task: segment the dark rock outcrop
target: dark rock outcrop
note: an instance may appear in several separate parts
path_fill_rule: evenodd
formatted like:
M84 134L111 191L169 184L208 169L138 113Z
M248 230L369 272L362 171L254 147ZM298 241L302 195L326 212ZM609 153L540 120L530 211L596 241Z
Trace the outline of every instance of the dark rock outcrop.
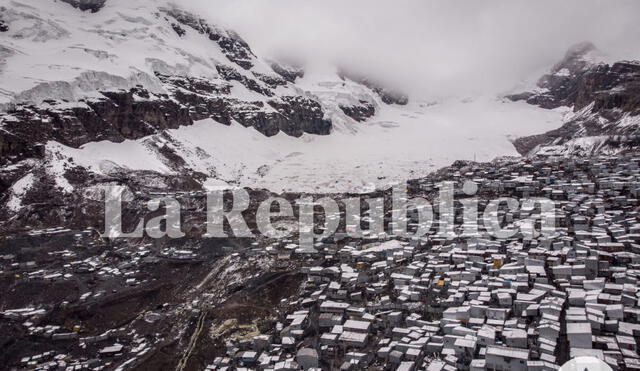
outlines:
M286 96L282 98L282 102L278 101L270 101L269 104L285 117L286 121L280 125L280 130L289 135L296 136L300 136L304 133L327 135L331 133L332 124L330 120L324 119L324 113L319 103L309 98L298 96Z
M243 75L236 70L231 67L222 65L217 65L216 68L221 77L228 81L237 81L241 83L250 90L251 90L266 96L273 96L273 92L269 89L263 86L255 80L247 77Z
M404 93L384 86L380 83L369 78L346 70L340 70L338 73L342 79L348 79L365 86L369 88L377 94L385 104L389 104L406 105L408 102L408 96Z
M193 120L199 120L210 118L226 125L231 124L232 109L232 105L227 97L223 97L231 92L231 85L223 81L214 81L200 78L176 76L170 76L159 74L155 75L164 83L165 87L170 93L173 98L188 109L189 113Z
M83 11L90 11L94 14L104 7L106 0L59 0Z
M210 25L203 19L192 14L175 8L161 10L176 20L178 24L192 28L198 32L207 36L211 40L217 43L220 47L225 55L230 61L247 70L253 68L253 62L252 60L255 56L246 42L236 33L230 30L223 30ZM175 31L180 35L184 34L184 29L177 25L172 25Z
M213 80L195 77L183 76L172 76L156 73L156 75L167 87L171 88L175 91L178 88L202 95L228 95L231 91L231 85L225 82L217 82Z
M398 91L383 89L385 88L372 88L381 98L384 103L389 104L406 105L408 102L408 96L405 94Z
M304 71L300 68L295 67L291 66L286 66L276 63L272 63L271 66L274 72L281 76L286 80L292 83L294 83L296 79L304 77Z
M0 165L5 165L20 161L21 160L27 158L43 158L45 151L45 146L40 142L36 142L41 137L36 132L35 135L28 135L29 133L20 132L18 133L14 133L7 130L0 130Z
M252 127L254 128L266 136L272 136L278 134L282 128L285 133L292 135L287 129L290 123L284 115L274 112L266 112L263 108L262 102L255 102L251 104L238 105L232 114L234 119L245 127Z
M375 107L371 103L364 101L360 101L360 105L354 105L350 106L340 105L340 108L346 115L359 122L362 122L371 117L375 114Z
M279 76L269 75L253 72L253 75L258 79L266 84L269 88L274 89L278 87L279 86L283 86L287 85L287 80Z
M254 55L249 46L239 35L232 31L226 31L226 33L216 30L218 32L209 32L209 37L211 40L216 41L226 55L228 59L245 69L250 69L253 65L251 59Z
M610 65L599 65L593 68L577 79L577 86L575 94L568 98L573 101L575 110L581 109L594 102L593 112L598 112L612 119L617 119L615 111L619 111L635 115L640 114L640 62L621 61Z
M153 95L141 88L135 88L128 91L102 92L104 98L86 101L84 106L59 107L59 102L51 101L46 105L38 106L19 105L12 111L0 117L4 130L0 132L0 155L3 164L31 157L39 158L44 154L43 145L51 139L72 147L78 147L92 141L108 140L118 142L128 139L135 139L155 133L159 130L189 125L193 122L189 114L189 110L165 96Z
M179 24L175 23L171 23L171 25L176 34L181 37L185 35L186 33L185 29L180 26Z
M332 122L324 119L324 113L320 104L312 99L298 96L288 96L272 99L267 103L278 112L269 109L262 101L249 102L236 99L229 95L230 91L230 85L224 81L217 82L203 79L158 75L173 98L188 109L193 120L212 118L224 124L230 124L232 119L247 127L253 127L267 136L273 136L282 131L289 135L300 136L304 133L326 135L331 132ZM257 84L254 80L248 79L229 67L220 67L221 76L227 80L252 81ZM267 96L274 96L270 90Z

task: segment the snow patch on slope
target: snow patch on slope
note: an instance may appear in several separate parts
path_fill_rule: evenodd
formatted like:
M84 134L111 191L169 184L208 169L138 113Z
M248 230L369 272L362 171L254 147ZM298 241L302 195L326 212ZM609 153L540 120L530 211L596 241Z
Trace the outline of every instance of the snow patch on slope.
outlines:
M140 140L125 140L124 142L118 143L107 141L93 142L85 145L78 149L66 146L54 141L47 142L47 150L53 153L57 153L66 158L72 159L74 163L97 173L108 174L120 169L135 170L151 170L166 173L171 173L171 170L157 157L156 152L149 148L144 139Z
M29 173L23 177L13 184L9 191L10 195L9 199L6 205L10 210L14 212L18 212L22 205L22 199L33 185L35 178L32 173Z

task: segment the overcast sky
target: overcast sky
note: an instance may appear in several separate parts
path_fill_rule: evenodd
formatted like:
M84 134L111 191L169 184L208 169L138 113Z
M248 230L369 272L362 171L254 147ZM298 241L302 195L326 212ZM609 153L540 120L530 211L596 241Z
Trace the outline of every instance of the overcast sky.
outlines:
M437 94L465 91L501 92L511 88L523 79L537 76L559 60L570 45L586 40L592 41L612 59L640 58L640 1L584 0L560 1L553 0L503 1L347 0L190 0L201 14L217 23L236 30L258 54L270 56L292 56L300 59L346 66L392 81L401 86L409 86Z

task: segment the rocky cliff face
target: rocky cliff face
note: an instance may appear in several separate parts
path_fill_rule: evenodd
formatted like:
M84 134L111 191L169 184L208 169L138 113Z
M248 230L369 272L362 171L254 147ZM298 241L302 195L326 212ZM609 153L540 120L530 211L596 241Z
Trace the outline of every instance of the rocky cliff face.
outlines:
M508 96L511 100L525 100L529 103L550 109L565 106L572 107L574 112L565 125L558 129L539 135L516 139L514 143L519 152L525 154L543 153L596 152L616 151L635 145L640 129L639 125L640 103L640 61L622 61L611 64L596 63L592 57L598 52L591 43L583 43L571 48L562 61L538 81L536 91Z
M298 96L287 96L275 97L273 92L256 81L237 74L229 72L221 75L226 82L215 82L210 80L158 75L173 98L189 110L190 114L194 120L210 118L228 125L233 119L246 127L252 127L267 136L273 136L281 131L289 135L298 137L305 133L324 135L330 134L332 126L331 121L324 119L324 113L320 104L315 99ZM235 98L231 93L229 81L240 81L249 89L265 95L265 100L247 101ZM277 80L270 79L271 84L276 87L284 84ZM230 69L220 69L226 72Z
M126 139L134 139L153 134L163 129L174 128L192 123L188 108L180 105L166 96L155 95L142 88L136 88L129 91L102 92L104 98L89 100L85 100L72 104L56 101L47 101L42 106L19 104L1 117L3 129L0 133L0 160L5 164L22 160L29 157L41 157L42 153L36 149L51 139L72 147L78 147L89 142L104 140L120 142Z
M177 22L171 24L178 35L183 36L185 31L181 26L189 27L206 36L211 40L217 43L228 59L246 70L251 69L254 65L252 60L255 56L246 42L235 32L218 28L207 23L207 21L192 14L176 8L161 8L159 9Z
M359 122L365 121L371 117L375 114L375 107L371 103L364 101L360 101L358 105L354 105L348 106L344 105L340 105L340 108L346 115Z

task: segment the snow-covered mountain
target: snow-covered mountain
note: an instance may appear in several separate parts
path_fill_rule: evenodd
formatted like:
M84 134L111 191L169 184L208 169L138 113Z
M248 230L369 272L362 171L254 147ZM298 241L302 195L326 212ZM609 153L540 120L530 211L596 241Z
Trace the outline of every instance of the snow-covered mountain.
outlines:
M2 156L2 187L15 197L28 175L39 172L49 177L61 192L70 192L74 187L67 174L78 168L103 177L126 171L149 171L190 176L200 185L242 185L280 190L331 191L361 191L425 173L458 159L490 160L496 156L517 154L508 138L529 135L559 126L562 114L486 97L423 99L387 89L371 77L327 65L290 66L258 56L239 35L209 22L172 3L160 1L34 1L6 2L0 15L3 23L0 75L4 113L0 118L0 152ZM528 122L514 128L511 121L525 117Z
M74 197L107 182L131 183L149 189L200 189L210 187L244 186L275 191L334 192L364 192L399 181L420 177L457 160L490 161L497 157L525 154L542 142L556 144L554 133L576 124L576 117L583 117L590 103L613 105L621 99L602 100L601 95L574 94L577 80L601 82L600 76L618 76L605 86L615 98L633 91L634 81L617 77L635 76L637 64L621 63L606 67L586 58L594 53L590 45L576 48L540 82L535 92L505 98L481 96L409 96L383 86L375 76L363 76L360 72L323 64L293 66L258 55L241 36L193 13L186 6L159 0L45 0L4 1L0 11L0 182L4 217L26 213L33 204ZM636 129L633 108L613 118L620 125ZM571 141L578 136L592 136L591 132L572 130ZM607 117L599 107L598 117ZM615 106L606 111L617 112Z

